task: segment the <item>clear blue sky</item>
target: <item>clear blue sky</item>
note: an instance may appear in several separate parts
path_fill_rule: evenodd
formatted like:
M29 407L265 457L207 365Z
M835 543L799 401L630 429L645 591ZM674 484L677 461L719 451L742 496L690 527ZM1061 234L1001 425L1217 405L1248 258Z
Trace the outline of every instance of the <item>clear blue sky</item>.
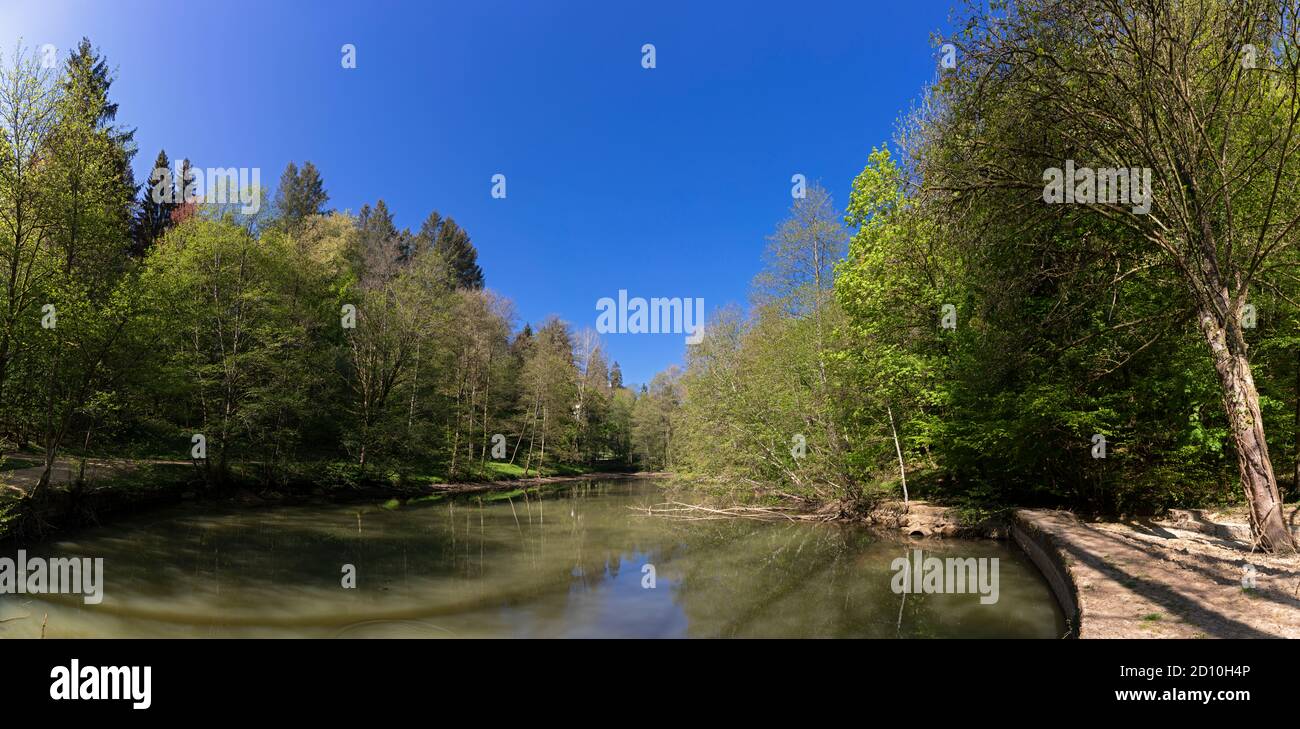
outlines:
M201 167L261 167L263 185L273 185L287 161L312 160L322 171L333 208L353 210L383 197L401 226L416 228L432 208L451 215L472 234L489 287L515 300L521 324L555 313L579 328L595 326L597 300L626 288L631 296L703 297L710 311L728 302L744 303L768 235L789 209L792 174L823 182L841 207L872 146L891 139L895 121L934 76L937 56L929 35L947 29L950 2L782 2L628 1L436 2L339 1L83 2L3 2L0 6L0 45L7 57L19 37L32 49L51 42L64 54L84 34L100 47L118 73L112 96L120 103L119 121L138 129L137 177L142 180L160 147ZM684 356L682 335L605 335L604 340L629 382L643 382ZM508 198L491 199L491 176L507 175ZM357 69L341 69L341 45L357 47ZM641 68L641 46L656 44L657 69Z

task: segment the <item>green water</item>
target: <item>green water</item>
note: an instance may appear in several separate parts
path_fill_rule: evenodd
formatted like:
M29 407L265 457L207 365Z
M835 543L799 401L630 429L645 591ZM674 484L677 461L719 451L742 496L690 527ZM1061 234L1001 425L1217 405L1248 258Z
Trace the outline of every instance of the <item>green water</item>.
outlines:
M740 520L681 521L646 515L641 508L664 500L651 480L585 483L549 492L544 499L460 500L386 509L379 505L323 505L244 509L187 504L70 535L29 549L29 556L104 557L103 604L85 606L79 596L0 595L0 621L0 637L38 637L43 619L47 637L1024 637L1057 638L1066 632L1063 617L1042 577L1016 548L998 542L953 540L922 544L927 556L999 558L999 595L996 604L982 605L977 594L895 594L890 563L917 546L858 526ZM343 588L344 564L355 567L356 589ZM11 546L0 557L16 557Z

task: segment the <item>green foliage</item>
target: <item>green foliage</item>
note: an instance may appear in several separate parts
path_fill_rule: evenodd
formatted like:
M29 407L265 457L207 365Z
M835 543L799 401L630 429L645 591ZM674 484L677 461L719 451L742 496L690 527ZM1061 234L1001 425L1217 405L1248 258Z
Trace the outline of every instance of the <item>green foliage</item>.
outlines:
M307 161L300 170L295 163L290 162L282 174L275 201L278 222L288 229L296 230L312 216L324 214L329 197L323 186L323 181L319 171L312 162Z
M477 251L471 243L468 234L449 217L445 218L435 211L430 214L423 224L415 240L418 247L432 248L449 266L454 274L456 286L469 289L482 289L485 283L483 273L477 262Z
M690 348L686 369L679 379L671 370L660 386L663 392L656 430L672 434L674 421L680 421L680 435L664 446L674 457L665 459L671 467L714 479L725 488L775 492L812 501L840 501L855 509L863 500L863 470L855 457L865 432L855 374L843 365L842 353L850 345L841 308L833 296L834 263L842 257L845 234L827 192L815 185L791 207L790 215L769 238L765 266L754 282L755 309L748 318L733 310L714 314L702 342ZM643 436L642 443L659 443Z
M0 70L0 265L14 274L0 278L0 436L15 447L41 451L32 465L49 464L34 492L49 488L54 462L72 452L189 461L196 435L203 437L207 454L195 465L177 465L215 490L252 483L273 491L306 483L334 489L405 483L416 473L439 473L441 478L488 478L586 470L598 462L632 463L632 395L611 378L600 339L555 320L511 338L515 326L511 302L483 288L483 275L468 233L448 217L433 213L417 235L397 228L383 200L354 216L326 211L328 196L321 173L311 162L287 165L268 215L246 220L215 204L172 201L193 192L197 177L186 159L176 180L151 174L137 201L130 171L134 133L117 125L108 62L84 40L56 73L20 48ZM155 167L169 167L166 152L158 152ZM504 438L505 456L489 453Z
M19 519L21 502L16 493L6 488L0 488L0 540L7 536L13 524Z

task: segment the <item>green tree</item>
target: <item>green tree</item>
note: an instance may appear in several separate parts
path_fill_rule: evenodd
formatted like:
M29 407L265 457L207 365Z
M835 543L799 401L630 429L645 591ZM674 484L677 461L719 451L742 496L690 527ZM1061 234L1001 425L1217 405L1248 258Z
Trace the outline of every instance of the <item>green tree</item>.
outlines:
M945 143L934 152L926 184L951 202L944 233L967 238L970 248L1016 246L1023 257L1051 240L1049 227L1064 229L1102 249L1108 242L1125 247L1125 258L1158 278L1154 285L1183 290L1183 300L1155 321L1132 324L1151 337L1191 316L1213 363L1256 536L1264 548L1289 553L1296 549L1282 516L1278 489L1265 437L1264 420L1241 320L1244 306L1266 272L1289 263L1290 231L1300 216L1299 167L1288 140L1300 115L1300 54L1296 53L1291 20L1300 8L1290 1L1211 2L1194 5L1162 0L1135 8L1098 0L1064 6L1059 0L1022 0L995 17L973 8L959 44L962 68L942 80L936 106ZM1077 204L1046 204L1055 198L1046 169L1106 168L1138 169L1123 200L1114 195L1092 196L1094 178L1079 177ZM1241 60L1245 45L1255 44L1261 57L1252 69Z
M443 218L436 210L426 218L417 236L418 245L431 247L445 260L455 273L456 285L461 288L480 289L485 285L483 273L477 262L477 252L470 240L468 234L449 217Z
M300 170L294 162L289 162L281 176L275 199L275 208L282 224L290 230L297 230L308 217L325 213L329 197L324 188L323 181L318 170L312 162L306 161Z
M133 233L133 256L142 256L170 228L176 204L177 195L172 177L171 164L165 150L160 150L152 169L148 181L143 187L138 205Z

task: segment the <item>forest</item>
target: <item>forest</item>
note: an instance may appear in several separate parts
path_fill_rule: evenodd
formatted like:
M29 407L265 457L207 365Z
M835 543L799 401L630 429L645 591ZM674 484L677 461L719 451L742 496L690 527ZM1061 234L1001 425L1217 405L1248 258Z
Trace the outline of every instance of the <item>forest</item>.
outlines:
M306 485L419 484L663 465L667 390L659 383L632 391L596 333L553 318L519 327L510 300L488 289L470 235L449 215L430 211L418 231L398 230L383 199L354 213L331 210L323 174L310 162L287 165L273 194L248 188L213 204L213 181L203 188L199 167L159 152L147 182L135 181L133 131L118 120L108 59L86 39L56 68L45 68L37 55L19 48L0 70L0 445L8 468L39 468L35 486L0 499L0 523L45 499L61 458L81 465L69 488L74 495L87 485L86 461L105 456L179 466L179 476L212 495L239 489L286 491Z
M856 518L884 498L923 498L976 510L1043 504L1108 515L1151 514L1172 506L1246 503L1259 546L1284 553L1296 549L1282 514L1283 496L1300 496L1300 253L1295 246L1300 218L1300 7L1293 0L1190 4L1170 0L1058 2L1023 0L1011 11L962 10L954 37L933 39L957 61L940 65L890 142L867 152L842 209L821 184L802 192L770 235L748 302L709 312L702 340L687 347L685 360L638 389L627 388L595 331L554 319L519 326L508 299L488 289L468 232L435 210L416 231L398 230L382 199L353 213L331 210L322 173L312 163L290 164L260 210L189 202L188 159L177 176L134 181L132 131L116 119L107 62L88 40L52 71L20 51L0 71L0 428L5 453L37 451L46 475L24 499L40 499L56 458L109 455L193 461L207 489L474 479L612 467L667 471L726 498L776 500ZM153 168L172 168L160 151Z
M1247 503L1258 546L1287 553L1296 549L1283 518L1281 493L1300 493L1300 253L1296 247L1300 208L1300 40L1296 2L1201 3L1025 0L987 12L974 2L955 19L956 37L933 40L941 59L934 81L898 123L894 142L872 150L841 211L824 190L810 190L769 238L766 269L754 280L752 307L714 317L680 373L670 375L682 404L674 413L673 470L711 480L717 487L856 512L883 496L927 498L976 510L1008 505L1058 506L1103 516L1154 514L1168 507Z

